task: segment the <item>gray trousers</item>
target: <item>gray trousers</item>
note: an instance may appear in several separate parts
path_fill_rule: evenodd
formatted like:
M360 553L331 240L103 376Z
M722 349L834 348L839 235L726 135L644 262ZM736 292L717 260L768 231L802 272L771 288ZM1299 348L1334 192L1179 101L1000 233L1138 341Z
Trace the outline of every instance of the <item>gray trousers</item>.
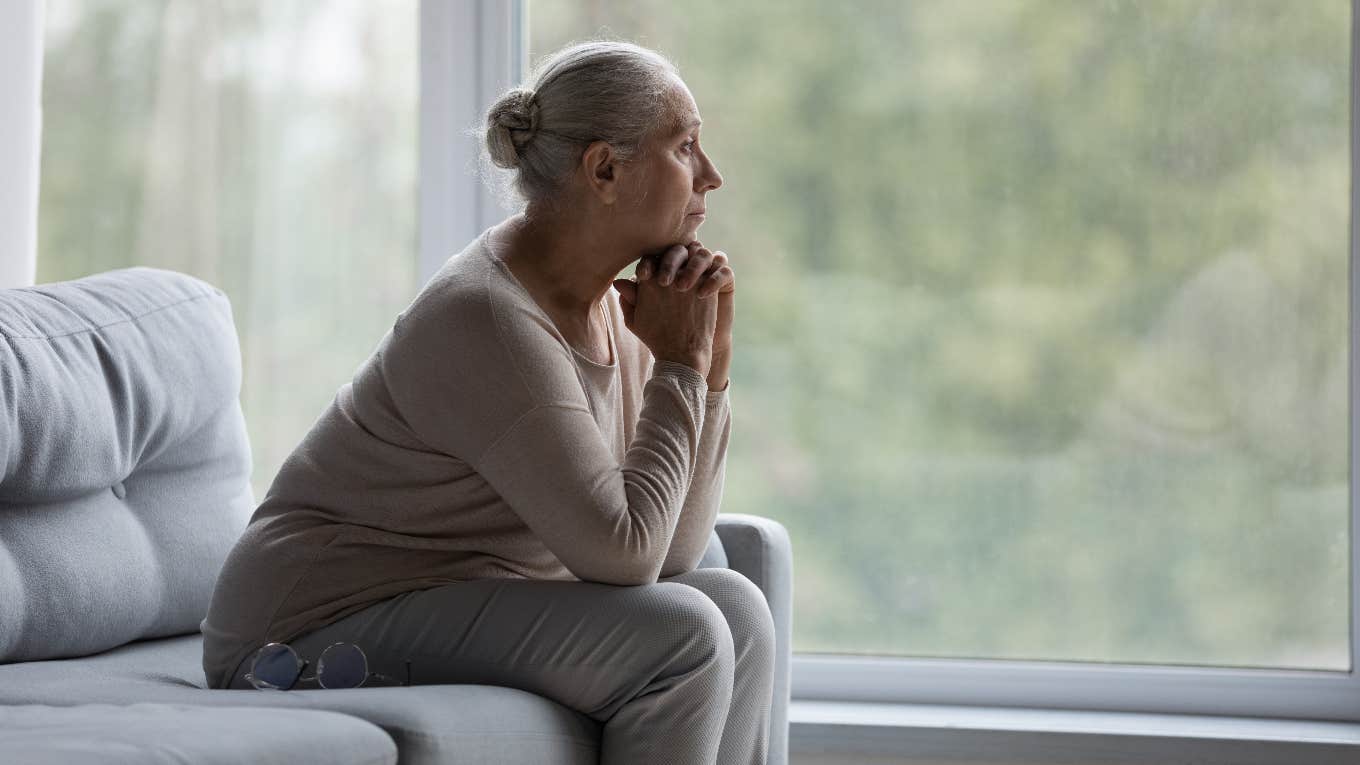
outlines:
M588 582L505 579L472 580L401 594L288 642L309 664L305 674L312 675L320 652L334 641L357 643L367 654L371 671L404 681L406 659L411 661L411 684L478 684L514 687L544 696L602 723L600 762L604 765L647 763L685 765L765 765L768 745L774 669L774 624L764 594L745 575L727 568L701 568L643 586L618 586ZM251 688L245 679L253 654L238 667L230 688Z

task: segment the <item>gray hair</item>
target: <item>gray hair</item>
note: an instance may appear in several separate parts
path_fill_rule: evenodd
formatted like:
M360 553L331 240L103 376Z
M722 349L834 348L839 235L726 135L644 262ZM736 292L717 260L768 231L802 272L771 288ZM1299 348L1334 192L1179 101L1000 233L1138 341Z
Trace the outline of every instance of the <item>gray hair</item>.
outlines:
M665 96L679 78L677 66L661 53L629 42L606 40L594 40L570 44L541 60L522 85L506 91L490 106L485 116L483 159L514 172L510 188L494 189L504 202L522 201L551 208L560 201L559 196L588 144L599 139L608 142L622 162L633 160L649 137L671 127L673 107Z

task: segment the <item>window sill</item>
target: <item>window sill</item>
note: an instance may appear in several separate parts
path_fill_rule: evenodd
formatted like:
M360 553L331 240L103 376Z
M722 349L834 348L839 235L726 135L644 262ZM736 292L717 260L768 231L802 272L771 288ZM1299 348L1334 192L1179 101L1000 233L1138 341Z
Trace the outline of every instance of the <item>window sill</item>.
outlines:
M819 765L824 762L853 763L845 754L866 754L859 762L882 762L873 755L896 757L892 762L929 762L965 760L976 763L1060 763L1077 762L1158 763L1190 760L1198 764L1273 765L1286 761L1298 765L1332 765L1343 762L1360 762L1360 723L1163 714L794 700L790 706L790 748L792 765ZM834 758L817 758L818 754L836 754Z

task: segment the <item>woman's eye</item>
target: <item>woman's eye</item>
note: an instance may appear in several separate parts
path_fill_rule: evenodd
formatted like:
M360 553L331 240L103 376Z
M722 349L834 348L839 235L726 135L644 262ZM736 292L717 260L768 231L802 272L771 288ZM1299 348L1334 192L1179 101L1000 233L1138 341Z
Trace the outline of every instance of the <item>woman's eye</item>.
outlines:
M685 142L681 147L687 152L692 151L692 148L695 143L693 140Z

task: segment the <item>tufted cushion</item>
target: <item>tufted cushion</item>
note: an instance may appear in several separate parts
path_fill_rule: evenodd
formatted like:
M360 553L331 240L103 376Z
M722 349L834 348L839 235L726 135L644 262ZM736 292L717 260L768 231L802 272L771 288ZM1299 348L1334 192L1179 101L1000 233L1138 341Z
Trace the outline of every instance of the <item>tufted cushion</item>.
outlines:
M84 656L135 640L198 632L222 561L253 513L249 447L239 399L240 354L228 298L212 285L177 272L139 267L111 271L73 281L0 291L0 662Z

